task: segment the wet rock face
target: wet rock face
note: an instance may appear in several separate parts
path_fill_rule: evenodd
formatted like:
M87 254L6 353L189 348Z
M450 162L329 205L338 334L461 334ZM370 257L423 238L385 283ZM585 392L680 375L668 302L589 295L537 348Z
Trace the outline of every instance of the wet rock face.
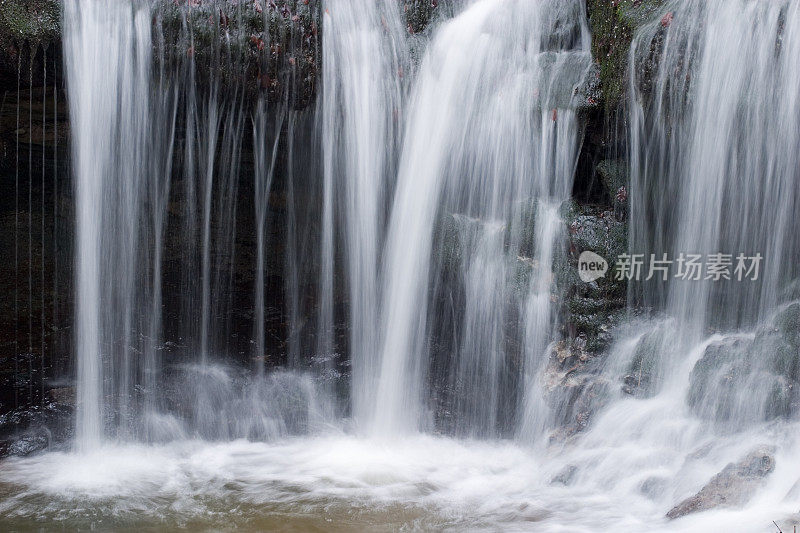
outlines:
M60 32L60 5L56 0L1 0L0 5L0 32L4 39L30 39L42 41L48 39L58 39Z
M798 336L800 316L800 302L793 302L780 309L769 323L758 330L754 336L741 336L729 337L709 345L691 372L687 403L698 416L720 423L733 423L743 426L749 423L790 417L800 409L800 340Z
M407 31L411 34L419 33L425 30L431 21L436 12L439 5L439 0L403 0L403 10L405 14L407 22Z
M288 0L277 2L270 0L235 1L203 0L160 0L153 5L154 61L176 72L182 71L181 65L189 58L196 66L193 75L197 84L203 88L218 84L224 89L243 93L248 100L254 100L264 94L273 102L286 102L294 108L305 108L316 97L319 62L320 29L321 25L320 0Z
M56 0L0 0L0 91L16 91L18 81L22 87L42 85L45 77L44 72L49 72L47 79L49 85L54 77L60 77L57 73L60 69L60 3Z
M556 427L550 436L551 443L566 440L581 432L589 426L594 416L606 403L609 397L609 382L599 375L599 358L585 350L586 338L580 337L572 341L564 340L555 343L551 351L544 377L545 391L545 398L552 410Z
M70 399L67 403L53 401L43 406L17 409L0 415L0 458L8 456L24 456L65 443L73 436L72 422L74 405L69 404ZM68 391L60 389L63 400L65 396L73 397Z
M611 343L611 331L623 313L626 302L626 282L614 279L615 258L627 250L627 225L615 217L611 211L585 206L570 202L563 209L568 232L568 253L563 263L556 265L559 286L564 287L565 299L565 322L567 335L571 338L585 337L586 350L595 353L603 351ZM604 276L590 283L579 280L577 267L578 259L583 251L592 251L607 260L609 269Z
M752 452L738 462L728 464L720 473L716 475L696 494L684 500L674 507L666 514L667 518L674 519L693 513L707 510L723 506L732 506L741 505L747 502L755 491L775 468L774 450L770 448L762 448Z
M648 398L653 396L657 393L660 383L659 356L665 352L665 347L671 340L672 331L665 328L657 328L642 336L636 346L631 360L627 367L623 379L622 392L639 398Z

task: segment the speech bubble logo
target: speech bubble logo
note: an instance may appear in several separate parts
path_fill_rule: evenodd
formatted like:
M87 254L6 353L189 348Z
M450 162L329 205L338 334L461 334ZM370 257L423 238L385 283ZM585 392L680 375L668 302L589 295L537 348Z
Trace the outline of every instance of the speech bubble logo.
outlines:
M590 251L583 251L578 258L578 272L580 279L584 282L591 282L605 276L605 275L608 270L608 263L602 256Z

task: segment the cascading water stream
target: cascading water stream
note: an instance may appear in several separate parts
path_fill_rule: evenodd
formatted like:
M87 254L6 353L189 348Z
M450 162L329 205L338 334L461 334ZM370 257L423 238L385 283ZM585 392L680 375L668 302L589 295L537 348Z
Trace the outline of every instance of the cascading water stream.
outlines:
M77 220L77 277L76 350L78 365L78 401L77 446L83 450L97 445L103 434L105 398L110 393L121 410L127 410L131 374L134 370L131 351L132 320L137 320L136 269L138 262L138 218L145 167L141 164L145 150L150 71L150 16L146 5L133 6L123 1L109 3L68 1L65 5L65 60L70 87L69 100L75 138L73 148ZM106 47L98 45L110 30L115 37ZM109 392L104 385L109 374L116 386Z
M653 78L648 82L636 76L631 78L632 104L631 114L633 217L643 223L632 227L631 247L639 253L667 253L672 260L689 253L731 255L730 273L735 276L738 254L763 256L759 279L752 282L672 279L665 289L646 284L645 303L659 307L696 329L693 340L708 326L730 329L751 326L771 314L779 300L781 288L798 274L794 260L798 253L796 240L791 238L798 211L797 149L800 139L796 125L800 112L797 89L800 72L795 60L798 45L799 4L793 1L769 2L738 1L678 2L669 26L654 22L638 35L631 51L631 63ZM659 54L656 64L648 64L653 45ZM670 192L665 195L655 195L655 182Z
M323 47L324 83L323 149L324 167L324 222L326 226L322 241L322 266L320 290L325 300L320 307L319 348L324 355L332 351L334 253L333 236L334 220L341 219L346 253L342 254L346 272L349 298L349 351L353 372L351 388L354 417L358 423L367 426L377 416L375 399L378 371L378 332L380 261L385 231L385 211L393 188L394 152L399 122L402 118L401 77L406 62L399 8L390 2L365 4L356 0L332 2L326 13Z
M671 278L668 283L645 281L639 294L645 303L675 320L669 327L681 332L681 342L673 342L669 333L654 333L647 337L656 388L682 367L686 355L712 331L763 330L782 301L794 298L786 287L798 274L795 259L800 251L792 235L799 213L798 162L800 103L800 72L795 61L800 45L800 2L790 1L772 3L752 1L718 2L687 2L676 4L668 24L656 20L640 32L631 51L631 63L637 66L631 79L632 217L642 223L631 226L631 252L677 260L697 253L701 263L718 253L727 255L727 280L702 271L696 279ZM712 345L721 355L706 354L701 363L723 373L725 369L756 388L748 402L754 409L721 406L745 400L713 377L703 378L697 368L693 388L682 393L699 411L732 411L740 422L759 423L765 412L783 412L788 398L776 399L766 392L791 375L782 376L781 363L774 363L776 342L758 335L753 346L742 351L728 339ZM657 192L656 185L671 193ZM653 61L653 48L660 55ZM792 311L784 309L779 317Z
M469 396L461 424L467 433L495 435L501 396L508 392L509 384L499 381L512 357L503 347L508 301L514 301L513 280L523 232L523 210L535 208L538 201L564 201L569 197L578 145L578 127L574 112L568 109L570 101L589 69L588 34L580 2L538 3L487 0L476 2L441 27L425 52L408 105L409 109L384 257L381 322L381 363L372 425L376 434L415 431L429 424L423 389L428 371L429 315L429 279L442 273L431 269L437 224L454 224L464 250L465 322L454 325L463 336L452 379L454 387ZM551 258L541 254L538 274L543 279L551 279ZM531 353L525 365L533 376L532 362L543 354L544 345L527 347ZM464 238L463 223L475 226L476 238ZM536 242L540 251L553 246L552 242Z

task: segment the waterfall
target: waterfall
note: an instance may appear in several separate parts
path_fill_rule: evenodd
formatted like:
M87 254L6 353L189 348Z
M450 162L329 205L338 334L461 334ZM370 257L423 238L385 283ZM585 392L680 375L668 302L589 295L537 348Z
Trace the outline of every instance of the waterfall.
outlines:
M373 529L577 531L761 529L797 517L800 386L800 241L792 234L800 213L800 0L452 0L64 0L62 12L75 211L74 344L77 395L73 449L5 459L8 450L51 440L16 420L73 415L48 388L43 356L41 404L29 412L0 413L0 430L14 425L16 442L0 435L0 524L23 530L57 518L77 527L249 529ZM34 349L34 257L41 269L41 316L45 317L45 256L37 258L33 244L34 153L28 148L28 212L15 201L14 231L28 224L28 246L14 256L17 275L16 331ZM628 231L628 254L644 259L639 279L586 281L576 264L582 252L613 253ZM627 51L626 96L619 110L595 105L615 70L598 53L622 43ZM688 258L727 260L727 276L716 280L704 269L692 280L676 275ZM33 398L34 354L15 354L13 381ZM34 139L34 108L29 105L24 132L17 93L16 141ZM601 170L612 156L631 181L612 182ZM648 274L647 265L664 256L673 265L666 279ZM42 318L41 352L50 349Z
M796 259L800 250L791 234L799 216L798 160L800 105L800 73L795 60L800 44L800 3L794 1L774 2L741 1L685 2L669 6L669 17L653 21L638 32L631 47L630 108L631 168L631 252L676 260L696 253L702 264L717 253L727 257L727 277L717 280L705 270L695 279L641 282L638 297L648 306L671 319L639 342L637 365L649 367L651 395L666 387L689 364L694 365L689 378L673 392L703 417L730 427L748 427L790 412L792 401L791 336L784 323L791 320L793 308L780 305L796 297L791 284L798 274ZM705 342L710 330L724 334L697 356L697 346ZM747 275L755 257L760 257L756 270Z
M326 10L323 48L324 112L322 135L324 139L325 227L322 242L322 266L320 292L325 300L320 307L320 353L330 353L334 346L330 338L333 326L333 274L334 256L333 239L334 217L341 219L345 253L341 254L345 266L349 299L349 350L353 373L351 386L354 417L362 425L375 417L377 369L380 260L385 231L385 214L393 188L394 152L399 122L402 118L401 93L401 77L406 65L400 11L390 2L365 4L356 0L332 2Z
M511 374L512 354L503 346L509 302L514 300L513 279L520 252L524 212L540 201L561 202L569 197L578 145L578 122L569 100L589 69L588 36L581 2L477 1L438 29L423 58L407 105L408 113L384 256L380 341L380 364L373 427L377 434L414 431L429 423L424 387L428 376L430 335L438 333L427 317L434 310L429 303L430 280L446 273L432 271L436 225L449 224L460 237L463 279L465 316L455 318L454 328L463 336L452 347L458 351L449 383L464 404L462 427L469 433L495 435L502 397L514 385L500 380L500 374ZM532 347L526 371L535 374L532 361L544 355L542 344ZM549 279L552 266L544 254L537 270L541 279ZM535 243L540 251L552 243Z
M638 222L631 227L631 248L639 253L667 254L673 261L681 254L731 254L730 274L734 277L738 254L763 256L759 279L752 282L671 279L668 284L645 284L644 302L665 310L695 330L694 340L709 326L729 329L751 326L766 318L778 303L782 288L798 274L794 258L798 257L797 241L791 237L797 219L799 194L797 149L800 144L800 134L796 126L800 111L797 88L800 75L796 62L800 5L795 1L765 2L739 1L688 1L675 5L671 21L653 21L637 35L632 48L631 106L632 218Z
M142 164L146 150L150 80L150 14L146 6L117 1L106 3L70 1L64 3L65 37L65 60L70 87L69 100L74 132L73 150L77 221L76 301L76 351L78 366L78 405L77 446L86 449L97 445L103 433L105 403L113 401L123 413L128 410L135 365L133 327L138 318L139 302L137 286L140 258L139 210L147 166ZM108 380L113 384L110 391L104 387Z
M288 366L299 370L310 359L316 372L336 374L334 352L346 347L352 374L348 391L353 417L359 430L376 436L431 429L434 424L459 434L488 437L520 433L533 440L547 424L546 405L535 399L548 345L557 328L553 261L564 246L559 209L570 194L580 137L579 94L590 64L584 8L580 2L531 4L514 0L482 0L455 10L455 17L408 45L401 11L389 3L365 10L354 1L325 7L323 93L316 123L321 125L321 226L302 202L315 190L294 151L310 122L288 108L286 92L275 105L260 97L252 116L254 221L253 340L249 350L258 376L266 376L265 279L270 194L276 169L281 173L287 206L284 245ZM154 17L155 48L147 3L83 9L71 2L65 9L71 103L76 119L76 187L79 199L78 339L81 431L96 441L111 427L124 440L144 429L143 438L156 440L188 431L208 437L231 434L218 421L228 387L217 366L231 350L231 314L237 247L238 194L247 111L237 91L223 94L218 77L199 90L198 81L228 60L233 72L243 72L233 46L216 44L196 58L197 35L190 23L198 21L232 32L230 16L242 17L243 5L223 8L190 5L164 8L183 21L177 32ZM87 52L110 23L121 32L112 70ZM188 412L172 413L160 391L173 379L190 379ZM309 342L307 274L316 274L316 342ZM177 372L165 361L161 337L177 333L181 342L167 351L189 366ZM339 293L346 293L347 346L335 337ZM165 293L163 263L171 261L180 281ZM442 302L458 300L464 309L441 317ZM174 39L188 51L173 58L165 40ZM316 242L316 268L309 269L306 250ZM163 307L180 308L165 324ZM540 419L539 430L529 429L528 415ZM254 402L270 387L254 386ZM418 65L410 58L425 46ZM516 412L527 412L520 424Z

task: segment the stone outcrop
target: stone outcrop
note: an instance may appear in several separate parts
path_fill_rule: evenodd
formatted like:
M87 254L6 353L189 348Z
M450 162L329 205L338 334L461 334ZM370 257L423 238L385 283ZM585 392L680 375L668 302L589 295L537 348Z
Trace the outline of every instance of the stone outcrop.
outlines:
M666 514L667 518L674 519L693 513L724 506L732 506L741 505L747 502L755 491L775 468L775 460L772 449L765 447L752 452L738 462L728 464L721 472L716 475L696 494L684 500L675 506Z

